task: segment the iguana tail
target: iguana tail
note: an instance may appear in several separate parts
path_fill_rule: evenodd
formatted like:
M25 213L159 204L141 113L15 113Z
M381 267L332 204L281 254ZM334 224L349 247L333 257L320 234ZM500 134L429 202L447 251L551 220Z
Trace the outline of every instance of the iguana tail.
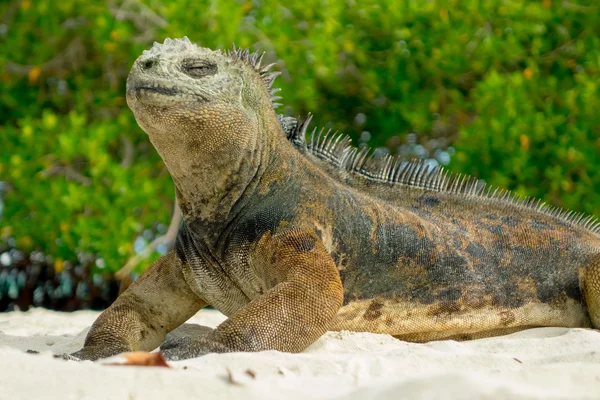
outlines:
M593 327L600 330L600 253L592 258L591 264L585 269L584 276L584 284L583 291L588 311Z

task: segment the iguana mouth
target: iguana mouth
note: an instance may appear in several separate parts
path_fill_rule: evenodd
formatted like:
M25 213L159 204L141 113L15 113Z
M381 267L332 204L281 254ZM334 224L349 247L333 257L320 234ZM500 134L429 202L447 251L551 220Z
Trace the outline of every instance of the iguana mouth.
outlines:
M143 94L145 92L152 92L161 94L171 96L181 93L179 90L173 87L167 88L169 87L157 86L138 85L131 87L127 90L133 91L137 95Z

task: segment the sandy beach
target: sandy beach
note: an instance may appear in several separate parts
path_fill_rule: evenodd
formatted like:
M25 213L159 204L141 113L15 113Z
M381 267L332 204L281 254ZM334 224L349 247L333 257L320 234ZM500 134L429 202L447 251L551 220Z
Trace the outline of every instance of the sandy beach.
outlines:
M600 333L587 329L543 328L532 329L505 336L465 342L441 341L419 344L406 343L386 335L346 332L329 332L300 355L276 352L213 354L195 359L169 363L171 368L118 366L110 366L99 363L66 361L52 358L52 353L73 352L81 347L88 328L100 313L88 311L60 313L39 309L0 314L0 399L188 399L292 399L315 398L356 399L592 399L600 398ZM224 315L212 310L202 310L188 322L214 327L224 320ZM26 354L24 350L37 350L42 354Z

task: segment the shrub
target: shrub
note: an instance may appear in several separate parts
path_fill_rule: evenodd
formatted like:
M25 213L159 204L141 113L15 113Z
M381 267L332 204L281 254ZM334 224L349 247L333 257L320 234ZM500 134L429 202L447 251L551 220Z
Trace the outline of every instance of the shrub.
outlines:
M55 256L57 264L82 252L102 257L98 265L114 272L144 243L163 230L172 209L172 183L160 160L124 103L124 81L134 59L155 40L186 35L193 41L210 48L228 47L232 44L266 51L268 60L277 60L283 75L277 82L284 96L282 112L293 115L315 112L315 126L327 126L350 133L357 141L407 157L426 157L462 172L475 174L491 183L514 189L518 194L539 196L551 203L598 214L600 177L596 169L600 152L599 129L600 12L594 1L564 2L551 1L527 2L509 0L432 2L353 0L308 1L283 4L274 0L232 1L76 1L26 0L0 3L0 44L0 112L1 124L0 181L4 181L4 209L0 221L2 238L12 238L25 250L37 249Z

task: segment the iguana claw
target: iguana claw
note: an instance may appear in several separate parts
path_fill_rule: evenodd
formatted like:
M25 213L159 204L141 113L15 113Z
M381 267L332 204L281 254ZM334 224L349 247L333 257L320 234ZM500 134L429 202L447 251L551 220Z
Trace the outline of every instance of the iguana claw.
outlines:
M74 356L70 354L63 353L61 354L56 354L52 356L57 359L61 359L71 361L79 361L77 362L84 361L84 360L78 357Z
M219 343L203 338L181 337L167 340L160 346L160 350L167 361L175 361L199 357L211 353L220 353L229 352L232 350Z

